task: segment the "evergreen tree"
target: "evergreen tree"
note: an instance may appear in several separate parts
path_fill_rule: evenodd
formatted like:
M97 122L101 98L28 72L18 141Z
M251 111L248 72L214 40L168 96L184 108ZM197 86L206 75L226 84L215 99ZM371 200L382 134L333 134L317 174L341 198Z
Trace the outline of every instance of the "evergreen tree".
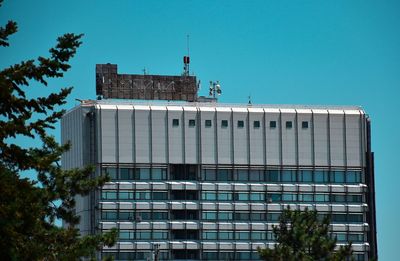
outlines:
M306 209L304 211L296 210L291 210L289 207L283 211L280 217L280 221L279 225L273 227L273 232L277 243L273 249L268 248L264 249L258 249L260 256L263 260L274 261L314 261L318 260L333 261L349 260L346 258L351 258L352 252L351 243L345 246L341 246L335 250L336 246L336 239L329 236L329 228L330 220L329 216L324 217L321 222L318 218L317 212Z
M62 116L65 111L56 109L61 105L66 103L66 97L70 94L72 87L66 88L43 97L27 98L26 89L32 86L32 82L37 82L45 87L49 78L60 78L70 68L69 61L75 54L77 49L81 44L82 35L77 35L69 33L58 38L56 46L50 49L50 57L39 57L35 60L27 60L4 69L0 71L0 254L1 260L75 260L83 256L93 256L96 250L105 245L112 246L116 240L116 230L101 235L81 236L76 228L80 218L72 211L75 205L74 196L87 194L107 181L107 177L90 178L95 168L89 166L82 169L62 170L59 162L62 154L69 149L70 144L60 145L47 133ZM4 27L0 27L0 46L5 47L9 46L8 37L17 32L17 24L10 20ZM42 146L38 147L25 147L19 144L16 139L22 137L41 140ZM29 179L20 177L22 171L29 171L37 174L35 178ZM55 224L57 219L62 219L69 223L71 227L61 228Z

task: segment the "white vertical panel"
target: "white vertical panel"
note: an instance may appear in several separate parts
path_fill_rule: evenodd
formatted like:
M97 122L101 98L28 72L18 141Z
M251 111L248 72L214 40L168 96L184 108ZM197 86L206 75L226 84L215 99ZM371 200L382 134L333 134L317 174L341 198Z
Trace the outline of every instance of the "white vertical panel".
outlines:
M218 107L216 108L217 114L217 129L218 157L218 164L232 164L231 153L232 148L231 137L231 127L232 129L231 123L232 125L231 118L231 110L232 109L223 107L219 108ZM222 120L227 120L228 122L228 126L226 127L222 127L222 123L221 125Z
M296 123L295 125L296 115L295 110L289 109L283 109L281 110L282 124L282 164L287 165L297 165L296 158ZM286 126L286 122L291 122L292 126L291 128L287 128Z
M102 162L107 163L117 163L117 140L116 125L117 115L116 106L112 105L101 105L101 131L102 153L101 151L102 157Z
M315 158L315 165L320 166L329 166L328 141L328 115L326 110L313 110L314 114L314 144L315 152L314 150Z
M249 112L249 119L250 149L250 164L259 165L264 165L264 142L263 138L264 132L264 113L263 109L259 108L258 109L254 108L248 108ZM254 125L255 120L260 122L260 127L255 129Z
M202 164L216 164L216 156L215 149L216 151L215 130L215 120L214 122L215 114L215 108L204 107L200 107L201 119L201 152ZM212 127L206 127L205 125L206 120L212 120Z
M118 131L119 139L118 137L119 147L118 145L119 151L119 163L132 163L134 159L133 148L133 107L126 105L118 105Z
M185 120L185 162L188 164L197 164L198 154L198 139L199 139L197 131L198 129L198 124L200 124L197 119L197 109L194 107L186 107L184 108ZM190 127L189 124L189 120L195 120L195 126Z
M303 109L301 110L297 110L298 116L298 153L299 165L305 166L309 166L312 165L312 161L313 157L312 152L312 115L311 110L307 110ZM302 128L302 123L303 121L308 122L308 128Z
M169 159L170 163L184 163L183 154L183 111L182 107L174 106L167 106L168 113L169 139ZM173 119L179 119L179 126L173 126Z
M233 112L233 135L234 157L234 164L249 164L248 161L248 112L246 108L232 108ZM244 128L237 128L238 121L244 121Z
M162 106L151 106L152 124L152 159L153 163L167 163L167 135L166 137L167 129L167 114L166 107Z
M135 113L135 146L136 152L135 150L136 163L150 163L150 110L149 106L138 106L134 105Z
M344 129L344 112L339 110L329 110L330 120L330 142L331 166L345 166L345 154Z
M345 111L346 115L346 139L347 161L347 166L360 166L362 165L360 152L361 154L360 133L360 113L357 111Z
M266 149L267 165L279 165L281 164L280 159L280 135L279 114L279 110L277 109L264 109L265 113L266 127ZM271 129L270 125L270 121L275 121L276 123L276 127Z

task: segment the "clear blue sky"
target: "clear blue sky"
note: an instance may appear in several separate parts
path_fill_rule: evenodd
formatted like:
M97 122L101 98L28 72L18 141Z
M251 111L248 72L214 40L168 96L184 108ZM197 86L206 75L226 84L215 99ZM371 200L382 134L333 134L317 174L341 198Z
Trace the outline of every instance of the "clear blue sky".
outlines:
M63 79L51 82L53 88L43 89L36 88L31 93L42 95L59 87L71 85L75 87L66 108L76 105L75 98L95 98L95 63L118 63L120 73L141 73L144 67L151 74L179 74L182 70L182 56L186 54L186 34L190 35L191 70L203 81L201 94L206 94L208 80L220 80L224 91L221 102L247 102L247 96L251 95L253 103L292 104L326 104L361 105L373 120L373 149L376 154L376 189L379 247L380 260L398 260L398 245L400 206L400 175L395 166L397 151L400 146L400 123L396 112L399 105L400 87L400 1L318 1L122 1L28 1L8 0L0 10L0 23L13 19L19 23L19 32L10 39L12 47L0 50L0 68L26 59L48 54L47 50L54 45L56 37L66 32L85 33L84 43L73 60L72 69ZM58 127L54 133L58 138L60 131Z

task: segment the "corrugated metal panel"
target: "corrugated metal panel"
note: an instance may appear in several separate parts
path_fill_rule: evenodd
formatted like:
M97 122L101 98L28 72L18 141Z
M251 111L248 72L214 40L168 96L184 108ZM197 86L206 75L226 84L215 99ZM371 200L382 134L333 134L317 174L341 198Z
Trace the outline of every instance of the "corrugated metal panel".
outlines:
M296 160L296 114L295 110L290 110L286 109L281 111L282 131L282 164L287 165L294 165L297 163Z
M102 162L109 163L117 163L117 138L116 134L117 120L116 106L102 105L101 108L101 131L102 153Z
M360 112L357 113L349 111L345 111L346 117L345 115L346 121L346 140L347 162L347 166L362 166L361 151L361 139L360 135L361 133L360 116Z
M216 164L216 151L215 130L216 126L215 125L215 109L202 107L200 109L201 116L201 120L200 124L201 128L201 152L202 164ZM213 125L209 127L205 126L205 121L210 120Z
M231 140L232 130L231 112L230 108L216 108L217 112L217 136L218 160L218 164L232 164L231 152L232 150L232 144ZM222 124L223 121L227 121L228 124L225 128Z
M312 135L312 110L297 110L297 117L298 121L297 125L298 131L298 155L299 165L311 166L313 163L313 158ZM303 122L308 122L308 128L303 128Z
M248 164L248 145L247 147L248 141L248 113L246 109L239 109L233 108L233 146L234 150L233 154L234 158L234 164ZM238 127L238 121L243 121L244 125L242 129Z
M184 107L185 121L185 142L184 140L185 146L185 162L188 164L197 164L198 162L198 139L199 141L198 132L198 126L200 123L197 118L197 110L196 108L188 107ZM194 120L195 124L195 126L189 126L189 122L190 120Z
M264 111L261 109L249 108L249 133L250 139L249 137L250 147L250 164L261 165L265 163L264 147L265 143L264 142ZM257 127L255 122L259 122L259 127Z
M279 125L280 119L280 115L279 110L274 110L270 109L272 110L265 110L266 130L266 154L267 164L270 165L279 165L281 164L280 157L280 123ZM275 128L271 127L270 128L271 121L275 122L276 123L276 127Z
M168 113L168 120L169 138L168 136L169 142L169 159L170 163L184 163L183 154L183 149L184 151L183 144L183 125L185 124L183 121L183 111L182 107L177 107L169 106L167 107ZM173 126L173 120L178 120L178 126Z
M167 163L167 121L168 121L167 116L167 112L166 107L160 106L151 106L152 124L152 159L153 163Z
M314 128L314 149L315 165L320 166L329 166L328 141L328 116L327 111L323 110L313 110L314 116L314 120L313 124Z
M331 166L345 166L346 162L345 161L345 156L346 152L345 148L344 129L344 112L337 110L329 110L330 120L330 144Z
M149 106L138 106L134 105L135 113L135 149L136 163L150 163L151 152L150 141L151 136L150 133L150 110Z
M133 139L133 125L134 127L133 118L133 106L124 106L118 105L118 145L119 153L118 151L119 159L119 163L130 163L134 162Z

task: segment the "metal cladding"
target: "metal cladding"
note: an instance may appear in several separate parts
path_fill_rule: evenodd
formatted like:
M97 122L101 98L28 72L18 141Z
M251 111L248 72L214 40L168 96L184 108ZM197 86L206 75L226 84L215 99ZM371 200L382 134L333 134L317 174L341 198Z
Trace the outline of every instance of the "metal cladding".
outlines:
M197 82L195 76L172 76L154 75L120 74L117 73L117 64L96 64L96 94L101 96L106 99L130 99L153 100L172 100L195 101L197 100Z

